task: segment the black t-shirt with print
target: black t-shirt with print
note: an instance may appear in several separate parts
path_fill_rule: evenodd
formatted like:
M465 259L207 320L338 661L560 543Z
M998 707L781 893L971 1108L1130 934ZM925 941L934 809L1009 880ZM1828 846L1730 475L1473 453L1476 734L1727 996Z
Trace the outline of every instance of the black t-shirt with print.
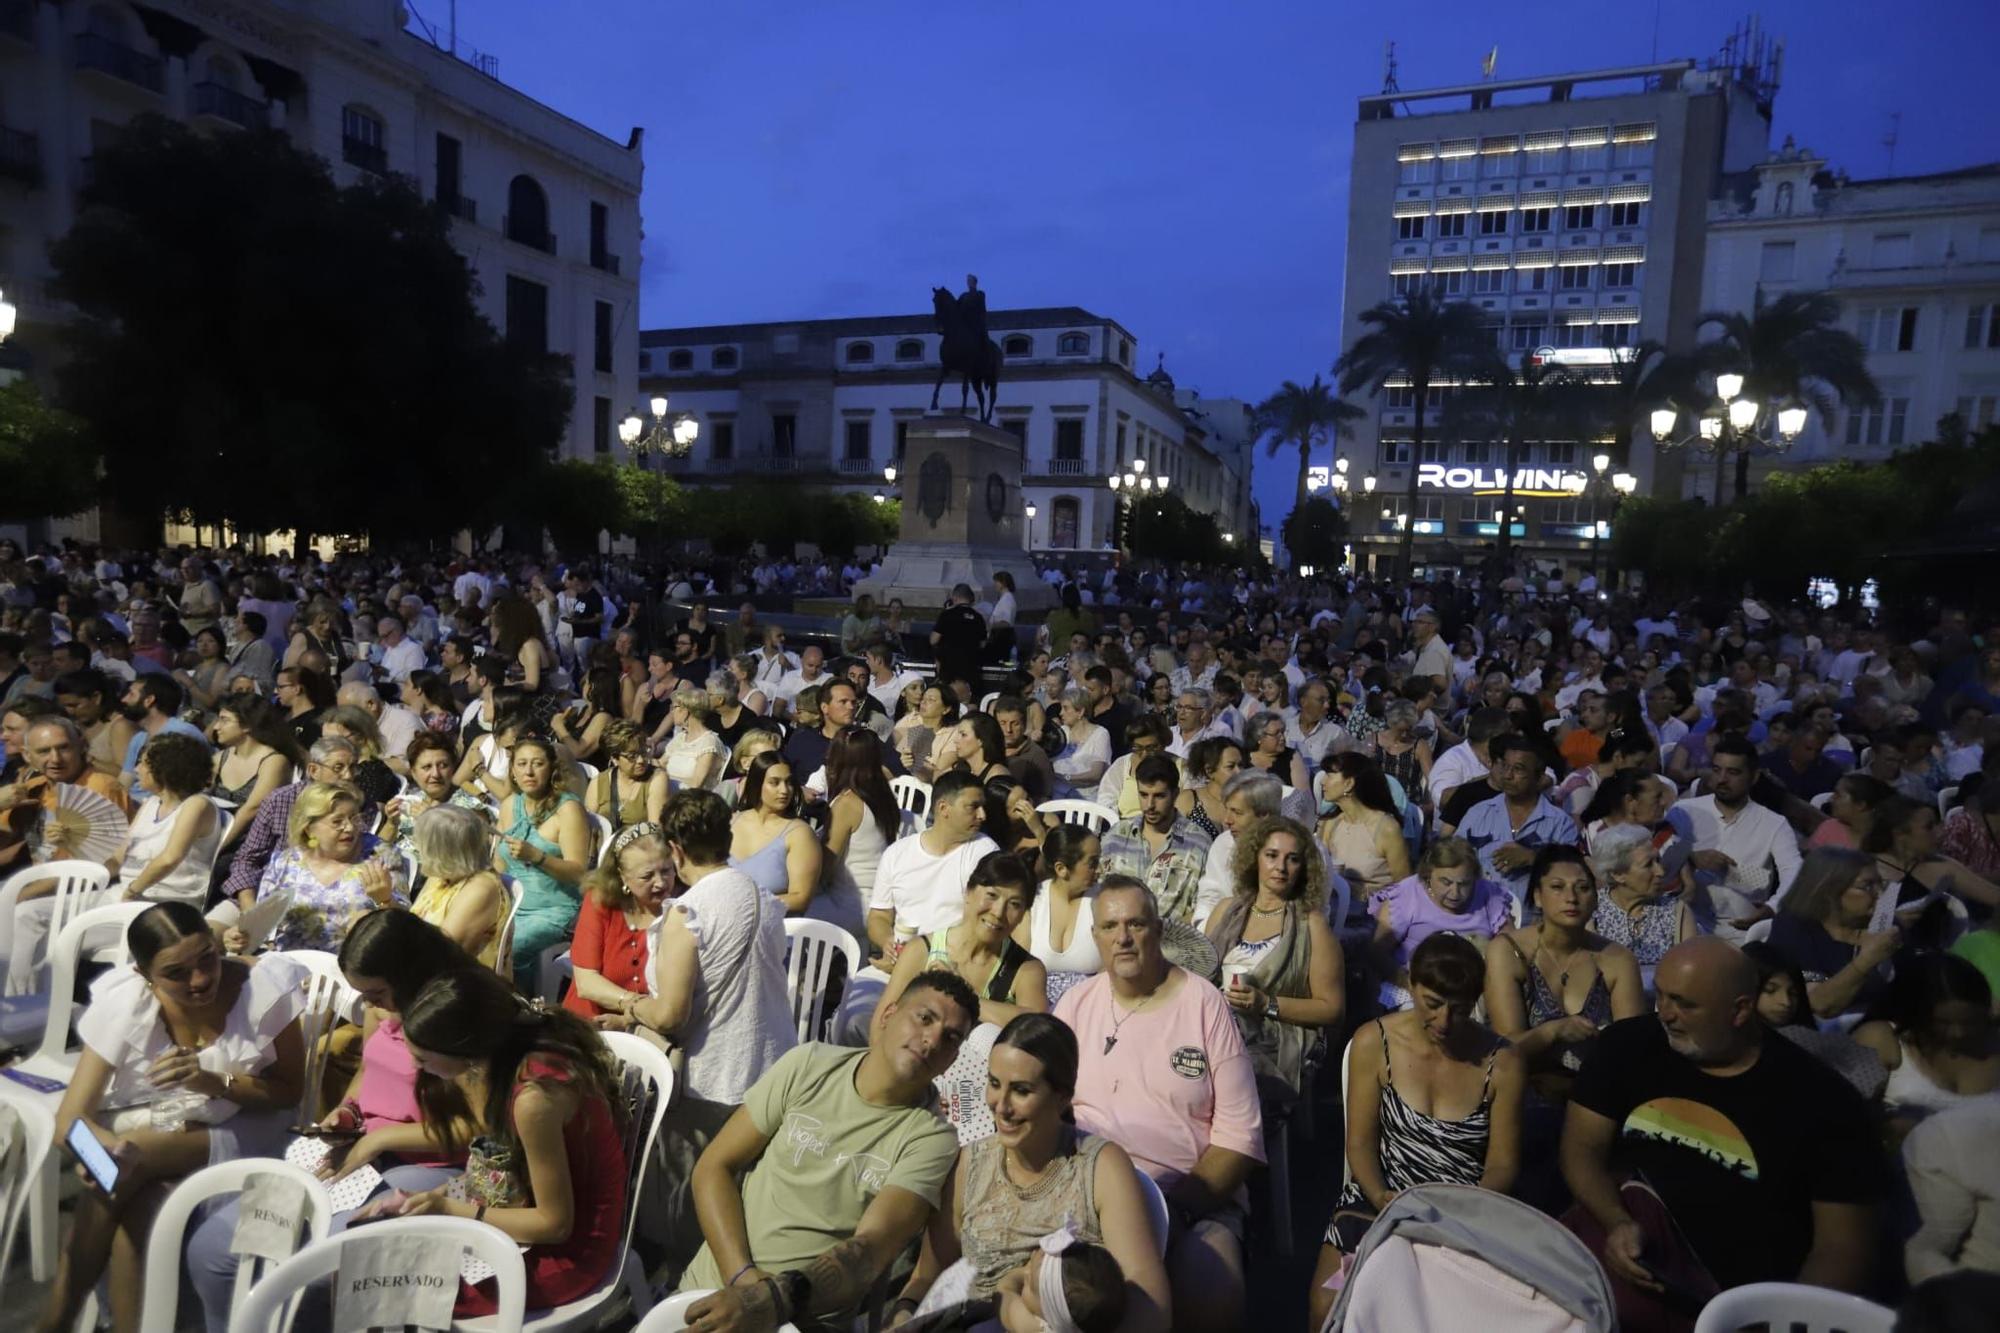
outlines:
M1659 1019L1648 1014L1612 1024L1601 1033L1572 1086L1571 1102L1610 1119L1618 1128L1613 1165L1640 1174L1656 1189L1704 1264L1724 1288L1759 1281L1794 1281L1811 1247L1813 1202L1871 1204L1883 1197L1886 1173L1881 1149L1864 1104L1848 1083L1798 1047L1784 1040L1767 1040L1754 1066L1735 1077L1715 1077L1671 1051Z

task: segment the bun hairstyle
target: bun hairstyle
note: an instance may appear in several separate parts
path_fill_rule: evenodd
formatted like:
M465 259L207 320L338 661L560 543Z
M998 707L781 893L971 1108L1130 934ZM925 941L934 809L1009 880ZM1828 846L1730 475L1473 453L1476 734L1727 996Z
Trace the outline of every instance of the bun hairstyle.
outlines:
M209 924L197 908L187 902L165 902L148 907L130 921L126 934L127 947L137 971L150 979L153 961L159 953L186 938L210 933Z
M565 1009L520 996L506 980L488 968L457 967L428 980L402 1014L404 1037L415 1048L485 1066L487 1094L480 1116L492 1136L519 1161L520 1143L511 1121L510 1106L519 1082L563 1081L586 1096L603 1096L622 1128L624 1107L617 1064L594 1027ZM455 1084L426 1073L419 1081L418 1096L424 1124L453 1155L466 1149L467 1105ZM523 1070L530 1057L539 1057L536 1070Z

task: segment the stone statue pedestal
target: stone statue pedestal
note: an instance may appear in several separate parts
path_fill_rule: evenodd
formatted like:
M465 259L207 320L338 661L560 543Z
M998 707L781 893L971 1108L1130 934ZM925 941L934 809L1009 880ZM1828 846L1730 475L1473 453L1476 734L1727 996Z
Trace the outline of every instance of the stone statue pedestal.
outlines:
M1013 575L1018 616L1023 620L1054 608L1056 599L1024 551L1024 502L1020 485L1023 461L1020 443L1011 432L961 416L930 416L910 423L901 466L902 500L900 537L885 554L879 570L856 585L855 592L872 594L879 607L898 597L910 611L941 609L955 584L969 584L977 601L992 601L992 576L1003 570Z

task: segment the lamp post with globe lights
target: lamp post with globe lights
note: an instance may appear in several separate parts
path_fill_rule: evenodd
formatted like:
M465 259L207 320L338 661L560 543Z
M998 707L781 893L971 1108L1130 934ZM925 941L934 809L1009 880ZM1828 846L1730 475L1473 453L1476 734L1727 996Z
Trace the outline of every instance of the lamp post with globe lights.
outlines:
M663 458L686 457L701 433L699 422L690 414L672 412L667 396L653 396L648 405L651 416L650 428L636 411L621 422L618 429L620 440L632 454L639 456L656 454Z
M14 332L18 317L18 308L4 298L4 293L0 293L0 342L4 342Z
M1609 473L1611 461L1609 454L1599 453L1592 457L1592 475L1587 478L1579 476L1572 479L1570 487L1573 494L1590 496L1591 574L1594 580L1599 572L1602 540L1608 535L1609 521L1600 516L1600 506L1608 497L1613 519L1624 499L1635 491L1638 483L1637 477L1625 471Z
M1115 472L1107 478L1107 484L1119 501L1118 522L1119 531L1115 535L1115 544L1122 549L1126 544L1132 507L1139 499L1156 493L1164 494L1170 484L1166 474L1146 475L1146 459L1134 458L1125 472Z
M1716 456L1718 463L1716 504L1723 503L1721 460L1731 452L1738 453L1737 497L1747 490L1748 455L1752 449L1762 447L1783 453L1805 429L1809 416L1808 408L1795 402L1774 407L1744 395L1745 376L1735 372L1721 372L1713 380L1718 405L1692 417L1693 431L1677 439L1682 413L1670 405L1657 408L1650 413L1650 425L1655 440L1662 448L1693 447Z

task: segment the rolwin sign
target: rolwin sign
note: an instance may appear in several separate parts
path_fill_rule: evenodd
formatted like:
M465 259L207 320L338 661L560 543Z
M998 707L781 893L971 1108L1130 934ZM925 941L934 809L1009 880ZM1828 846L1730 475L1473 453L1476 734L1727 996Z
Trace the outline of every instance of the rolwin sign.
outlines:
M1419 487L1480 495L1504 494L1507 488L1505 470L1493 468L1448 467L1442 464L1427 463L1418 466ZM1559 469L1524 468L1514 471L1513 490L1516 496L1567 498L1580 493L1586 485L1584 475Z

